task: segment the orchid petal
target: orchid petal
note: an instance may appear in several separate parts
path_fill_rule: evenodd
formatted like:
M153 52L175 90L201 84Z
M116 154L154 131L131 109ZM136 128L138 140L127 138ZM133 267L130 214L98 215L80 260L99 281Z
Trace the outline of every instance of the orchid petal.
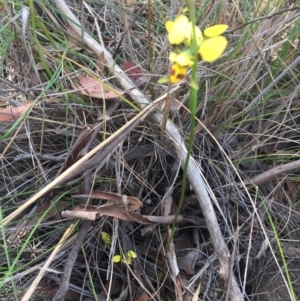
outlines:
M219 24L217 25L211 26L205 29L204 31L204 35L209 38L214 37L220 36L222 34L227 30L228 26L229 25L223 24Z
M173 21L175 22L169 21L167 21L166 24L166 28L168 32L168 38L171 45L177 45L181 44L185 40L186 32L187 27L189 22L188 18L184 15L180 15Z
M218 37L215 37L204 40L200 46L199 51L199 53L203 61L211 63L218 59L220 57L221 57L224 52L226 48L228 43L225 37L221 36L216 36Z

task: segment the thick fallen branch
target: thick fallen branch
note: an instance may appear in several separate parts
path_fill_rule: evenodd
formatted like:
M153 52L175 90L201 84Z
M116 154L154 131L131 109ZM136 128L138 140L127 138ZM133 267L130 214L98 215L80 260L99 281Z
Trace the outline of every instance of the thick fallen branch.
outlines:
M188 165L188 178L197 196L205 218L210 235L211 240L220 263L220 273L225 283L229 288L229 296L232 301L240 301L244 300L243 296L240 290L237 282L231 270L230 260L231 256L226 244L225 244L207 189L201 173L194 159L191 158ZM134 85L123 70L116 64L111 55L106 49L102 47L99 43L86 33L84 35L84 43L98 56L102 53L104 53L106 65L122 87L142 109L150 103L143 93L140 92ZM168 121L166 127L165 131L169 138L175 146L178 157L182 166L184 166L187 152L184 142L178 130L172 123ZM81 28L80 23L63 0L53 0L58 9L67 17L66 20L78 36L81 37ZM159 112L155 112L151 116L152 121L159 126L161 126L163 118L163 114Z

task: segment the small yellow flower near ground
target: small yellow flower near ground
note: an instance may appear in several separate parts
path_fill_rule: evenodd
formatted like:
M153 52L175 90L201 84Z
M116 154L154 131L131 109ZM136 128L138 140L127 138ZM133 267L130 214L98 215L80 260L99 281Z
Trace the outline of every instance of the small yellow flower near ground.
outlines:
M187 29L189 22L188 18L184 15L180 15L173 21L167 21L165 25L168 32L168 38L171 45L178 45L184 42L186 35Z
M121 261L121 256L119 255L114 255L112 259L113 262L118 263Z
M127 252L127 254L126 258L123 258L122 262L127 264L131 264L133 259L137 258L137 254L133 251L131 250Z
M132 260L136 258L137 258L137 254L132 250L129 250L126 255L126 256L121 257L121 255L117 255L113 256L112 261L116 263L119 263L121 261L122 263L129 264L129 265L132 264Z
M218 59L220 57L221 57L224 52L226 48L228 43L225 37L223 36L216 36L218 37L209 38L204 40L201 44L199 50L198 54L199 53L203 61L211 63Z
M188 70L189 67L185 66L182 66L176 63L171 66L170 75L170 82L173 83L177 83L181 81L187 74Z
M110 235L107 233L103 231L101 233L101 237L104 242L104 246L105 250L106 248L111 246L112 239L111 235Z
M172 63L175 63L182 66L187 67L192 67L195 63L195 61L192 55L190 50L186 50L177 54L178 53L172 52L170 52L169 59Z

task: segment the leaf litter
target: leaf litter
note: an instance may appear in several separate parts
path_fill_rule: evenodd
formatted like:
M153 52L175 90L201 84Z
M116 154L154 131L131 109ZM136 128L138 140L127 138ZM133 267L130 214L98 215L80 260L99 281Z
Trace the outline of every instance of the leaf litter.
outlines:
M220 266L213 249L203 214L192 189L185 191L185 202L176 224L177 228L170 255L166 247L179 198L181 175L176 164L176 149L158 138L156 125L144 119L140 124L136 124L113 145L107 145L101 150L102 156L95 157L78 171L66 177L64 182L52 189L6 227L8 250L1 249L1 261L4 271L7 258L20 258L24 265L15 269L6 283L14 281L18 297L7 286L5 298L21 299L29 285L33 281L41 261L47 259L50 250L58 243L69 223L76 222L82 228L84 218L92 221L82 239L73 265L68 264L71 274L67 284L73 292L67 291L66 298L70 300L96 300L100 298L139 300L180 300L188 295L191 300L223 300L227 295L227 288L219 279ZM202 79L206 79L205 105L199 102L199 119L204 122L198 124L193 155L213 192L211 196L224 237L233 255L233 273L239 280L240 288L249 285L263 295L252 276L263 275L256 267L257 263L254 259L258 253L263 267L265 258L270 259L269 249L279 252L272 240L261 252L261 246L266 240L263 229L272 234L267 218L261 226L258 220L266 215L261 205L264 200L274 219L281 239L292 241L298 237L297 227L298 213L297 166L286 165L295 162L298 147L297 138L298 83L287 72L282 75L279 61L271 69L271 81L255 54L258 49L262 49L262 54L270 63L277 58L267 57L269 51L281 51L276 45L270 50L265 46L282 40L274 31L284 27L286 11L279 12L264 31L264 21L247 43L247 57L214 65ZM55 85L45 92L24 123L17 126L13 135L1 140L1 152L6 154L2 162L1 184L1 203L5 217L53 180L73 166L91 150L112 135L118 129L132 119L136 112L125 104L111 101L126 93L108 72L104 54L78 53L83 50L75 38L75 50L82 65L88 65L83 56L92 56L95 61L90 71L100 78L84 74L81 70L58 80L65 85L70 79L70 98L64 98L66 91ZM142 31L139 22L145 22L141 15L134 21L135 16L118 3L111 2L110 14L103 15L106 31L102 39L110 52L114 52L115 37L109 34L116 31L127 37L126 30L130 30L135 56L142 60L136 65L137 60L126 55L126 43L121 44L120 66L135 83L148 72L146 31ZM8 64L20 61L16 53L26 53L19 42L9 48L19 47L17 52L7 52L3 75L13 76L16 88L1 87L2 107L0 111L0 134L5 135L9 126L25 112L31 96L40 92L39 82L48 83L37 78L34 85L22 66L14 69ZM52 263L40 286L34 293L52 300L63 282L62 270L65 275L66 252L71 253L77 239L74 234L66 240L65 246ZM179 104L169 115L180 130L184 140L188 134L189 114L185 107L187 90L184 85L172 95ZM114 265L108 277L113 254L128 254L131 249L138 255L129 267L126 263ZM292 243L285 243L282 248L293 264L299 251ZM167 68L166 55L161 44L161 56L157 59L160 69L154 69L153 74L160 74ZM267 87L272 90L272 101L261 102L256 96ZM57 68L60 58L54 48L47 56L47 63ZM231 19L234 14L223 6L224 22L231 22L231 28L243 21ZM60 20L60 16L49 7L43 16ZM100 237L104 230L112 235L111 247ZM125 28L114 21L124 18L136 25ZM226 100L215 101L223 87ZM153 46L154 52L161 41L154 34ZM32 58L37 66L42 66L34 50ZM154 92L160 96L164 87L155 86ZM257 202L251 203L244 186ZM215 80L216 74L225 74L221 81ZM284 46L290 48L289 52L294 53L292 42ZM53 26L52 33L61 36L59 30ZM97 121L98 112L100 105L103 116ZM73 70L76 65L68 65L64 71ZM294 10L289 13L289 21L293 22ZM293 61L289 58L284 63L293 67ZM29 155L17 161L13 160L25 153ZM168 195L165 188L171 186L174 190ZM64 162L52 160L53 157L64 158ZM112 100L105 103L91 98ZM239 247L235 249L235 239L239 239ZM33 67L28 65L28 70L35 75ZM141 81L142 89L150 88ZM249 261L249 270L242 269ZM160 4L167 14L169 8ZM237 180L236 169L242 178ZM257 208L259 219L252 208ZM48 211L43 220L40 215ZM252 191L253 182L257 184ZM39 72L45 72L44 66Z
M106 99L112 99L120 97L118 96L124 94L124 92L120 90L113 88L115 89L113 90L118 92L118 94L114 93L115 92L110 91L101 84L100 80L93 77L85 77L82 76L78 77L78 87L77 87L73 85L74 90L75 89L83 95L97 98Z

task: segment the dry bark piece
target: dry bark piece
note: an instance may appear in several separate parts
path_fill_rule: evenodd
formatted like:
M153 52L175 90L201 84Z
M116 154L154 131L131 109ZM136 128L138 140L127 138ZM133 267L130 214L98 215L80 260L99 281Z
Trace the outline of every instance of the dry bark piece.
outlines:
M197 301L198 299L201 287L201 281L197 289L192 298L192 301Z

